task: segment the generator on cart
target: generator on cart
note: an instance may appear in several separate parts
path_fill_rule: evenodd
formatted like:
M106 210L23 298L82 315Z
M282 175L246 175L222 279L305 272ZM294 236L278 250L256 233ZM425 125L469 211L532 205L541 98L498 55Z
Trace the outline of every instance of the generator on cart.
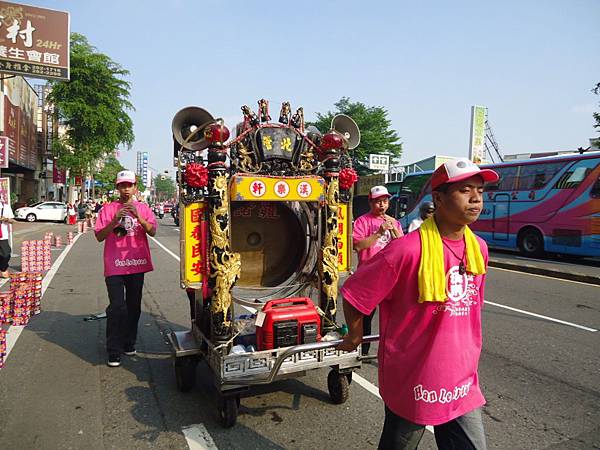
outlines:
M305 127L302 107L292 114L289 102L282 103L277 123L270 120L268 100L260 99L258 113L242 105L243 120L236 126L236 136L230 139L230 132L223 122L200 107L188 107L178 111L173 120L174 155L178 170L180 220L181 286L193 293L191 330L168 334L173 350L177 387L184 392L194 386L196 365L203 357L212 371L220 397L218 404L222 424L228 428L236 422L241 393L250 386L299 375L309 370L329 367L328 388L333 403L346 402L353 369L361 367L360 347L354 352L338 352L340 324L336 320L339 275L349 268L351 253L351 191L357 176L352 167L351 151L359 145L360 131L350 116L336 115L329 131L324 136L314 126Z

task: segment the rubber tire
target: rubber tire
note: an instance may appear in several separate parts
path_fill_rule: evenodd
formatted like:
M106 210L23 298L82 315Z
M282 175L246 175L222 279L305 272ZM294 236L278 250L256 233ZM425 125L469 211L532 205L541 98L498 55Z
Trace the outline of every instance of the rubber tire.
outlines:
M341 374L336 370L334 369L329 372L327 381L329 394L332 402L335 404L343 404L348 400L349 396L349 380L347 374Z
M234 426L237 421L239 402L239 396L231 395L233 396L222 396L219 403L219 420L221 424L224 428L230 428Z
M26 220L28 222L35 222L37 219L36 215L33 213L29 213L28 215L27 213Z
M524 256L531 257L538 257L544 255L544 242L543 238L541 234L537 229L533 228L526 228L522 233L519 238L519 248L521 252Z
M196 358L188 356L175 358L174 365L177 389L181 392L189 392L194 387L196 379L196 366L198 362Z

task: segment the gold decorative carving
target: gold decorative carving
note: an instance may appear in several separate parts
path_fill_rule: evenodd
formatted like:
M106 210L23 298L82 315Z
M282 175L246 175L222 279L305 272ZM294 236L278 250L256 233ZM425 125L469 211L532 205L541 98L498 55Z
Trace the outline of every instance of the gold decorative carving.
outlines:
M328 310L324 312L330 317L334 317L336 312L339 274L338 271L338 248L337 244L338 226L339 192L339 181L337 176L330 179L327 188L326 231L322 248L322 263L321 267L322 283L322 291L325 297Z
M252 155L254 154L246 145L243 141L242 141L237 144L238 165L241 169L247 172L254 172L258 171L260 167L255 164Z
M229 200L227 191L228 183L228 177L223 174L215 176L213 192L219 197L214 202L210 217L210 231L211 239L210 254L211 272L210 276L214 281L211 309L213 314L223 313L223 325L229 328L230 322L227 318L232 301L231 290L240 275L241 267L241 259L239 253L231 252L230 240Z

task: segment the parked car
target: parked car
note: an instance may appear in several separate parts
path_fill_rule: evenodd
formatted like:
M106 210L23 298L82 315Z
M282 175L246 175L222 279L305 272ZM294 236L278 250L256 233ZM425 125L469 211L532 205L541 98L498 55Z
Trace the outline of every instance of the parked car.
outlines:
M21 220L25 220L29 222L33 222L41 220L64 222L67 215L67 207L65 203L48 201L46 202L40 202L29 206L16 209L15 214L16 219Z
M164 213L167 214L171 212L173 208L173 204L169 203L164 203L163 207L164 209Z

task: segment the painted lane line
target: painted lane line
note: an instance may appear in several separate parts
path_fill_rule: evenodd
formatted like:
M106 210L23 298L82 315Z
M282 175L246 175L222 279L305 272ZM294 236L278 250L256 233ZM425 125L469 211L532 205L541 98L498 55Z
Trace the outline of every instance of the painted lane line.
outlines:
M488 269L506 271L523 275L538 277L542 278L549 279L556 281L580 284L593 287L600 288L600 285L573 280L569 280L564 278L560 278L526 272L498 267L488 266Z
M183 427L182 430L190 450L214 450L218 449L212 438L209 433L204 424L196 424Z
M178 228L174 228L175 231L179 232L181 230Z
M485 300L484 304L492 305L497 307L506 309L520 313L525 315L529 315L534 317L541 318L548 321L558 323L591 332L597 332L598 330L588 327L565 321L542 315L519 309L500 304Z
M72 244L65 246L64 250L55 261L46 275L43 279L41 295L42 299L50 283L67 255L76 242L83 234L77 234L73 240ZM25 326L12 326L7 330L6 341L6 350L5 361L14 347Z
M353 371L352 379L360 386L376 397L381 400L378 387L371 383L367 380ZM178 261L180 261L180 258L168 249L166 247L153 237L150 238L156 242L159 246L172 256ZM250 312L255 313L256 309L240 304L244 308ZM433 426L426 426L427 430L433 433ZM200 426L198 425L192 425L191 427ZM200 449L203 447L194 447ZM189 449L192 449L191 445ZM189 442L188 440L188 445L190 445ZM186 437L187 440L187 434Z
M178 261L180 261L180 257L171 251L161 243L155 238L151 236L149 236L151 240L155 242L155 243Z

